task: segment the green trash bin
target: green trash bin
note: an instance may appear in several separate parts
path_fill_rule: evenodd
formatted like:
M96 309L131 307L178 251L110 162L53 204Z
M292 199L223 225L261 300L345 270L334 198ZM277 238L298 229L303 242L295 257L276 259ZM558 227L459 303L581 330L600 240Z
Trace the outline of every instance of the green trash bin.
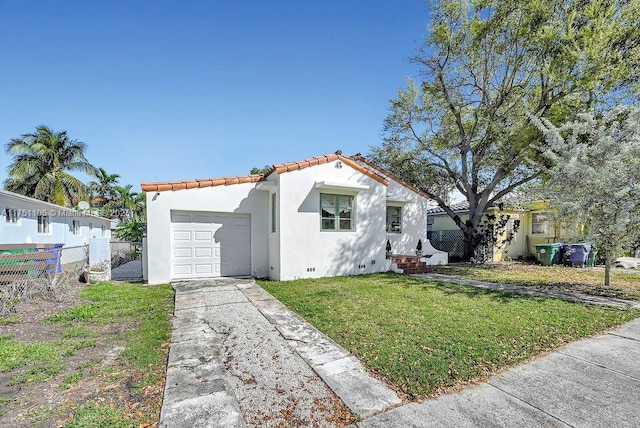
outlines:
M537 259L545 266L550 266L556 264L561 264L561 251L564 246L564 243L547 243L545 244L536 244L535 246Z
M593 249L589 252L586 264L587 267L595 267L596 260L597 256L597 251Z
M25 248L23 249L6 249L0 250L0 255L10 255L32 253L36 251L34 248ZM0 271L3 266L7 266L26 265L26 263L22 261L16 260L0 260ZM35 269L28 269L28 274L33 274L35 271Z

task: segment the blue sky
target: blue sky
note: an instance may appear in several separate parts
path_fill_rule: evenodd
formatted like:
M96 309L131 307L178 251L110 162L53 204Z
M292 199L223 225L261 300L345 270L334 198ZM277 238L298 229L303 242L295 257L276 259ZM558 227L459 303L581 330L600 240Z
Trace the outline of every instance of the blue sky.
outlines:
M0 141L3 146L11 139L32 131L41 123L57 130L67 130L70 136L88 144L87 158L95 165L121 175L121 184L132 183L137 191L141 182L246 174L253 166L292 161L341 149L347 154L368 153L369 147L381 143L383 121L389 110L389 101L408 78L420 72L409 60L427 36L428 8L427 0L358 0L296 1L220 0L130 1L4 0L0 2ZM10 160L3 150L0 156L0 180L4 181Z

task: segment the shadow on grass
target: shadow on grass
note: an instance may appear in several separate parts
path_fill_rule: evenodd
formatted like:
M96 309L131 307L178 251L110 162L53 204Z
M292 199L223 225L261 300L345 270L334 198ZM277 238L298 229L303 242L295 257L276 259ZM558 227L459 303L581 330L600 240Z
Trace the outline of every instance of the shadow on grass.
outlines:
M404 283L402 287L422 286L425 291L427 291L427 286L431 286L436 287L446 295L461 295L471 298L484 298L488 297L493 300L506 303L510 301L519 300L542 301L548 299L554 299L551 297L533 296L525 294L521 294L508 291L479 288L462 284L457 284L444 281L439 281L429 278L424 278L409 276L405 276L401 274L390 273L384 275L390 275L389 280L390 284L397 285L400 277Z

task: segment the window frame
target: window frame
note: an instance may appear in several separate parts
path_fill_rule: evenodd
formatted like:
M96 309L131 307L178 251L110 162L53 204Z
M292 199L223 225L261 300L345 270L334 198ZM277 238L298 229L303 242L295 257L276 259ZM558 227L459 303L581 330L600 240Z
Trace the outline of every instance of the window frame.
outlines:
M550 220L549 222L550 217L548 212L542 211L535 212L531 212L531 223L530 227L532 236L549 236L551 227ZM540 232L534 231L534 223L537 225L544 225L544 230ZM544 216L546 220L542 221L538 221L534 222L534 218L537 216Z
M276 233L277 229L277 197L275 192L271 194L271 233Z
M19 223L20 218L19 214L18 209L12 208L5 208L5 223L9 225L18 225Z
M37 218L37 228L38 234L41 234L46 235L51 234L51 224L50 217L47 215L38 215Z
M106 236L106 227L105 225L101 225L101 236L104 237Z
M386 205L386 215L385 219L386 225L386 234L402 234L403 228L403 207L398 205ZM389 209L397 209L398 213L397 216L399 220L398 230L392 230L389 225L393 225L393 222L389 223L389 216L390 218Z
M319 209L320 231L323 232L356 232L356 195L351 194L327 193L320 192L319 199L320 204ZM334 198L334 208L339 206L339 198L350 198L350 215L349 219L350 225L350 229L342 228L341 229L340 224L343 219L341 218L339 213L333 213L334 217L323 217L322 212L322 204L323 196L329 196ZM334 228L324 228L324 220L333 220Z
M78 236L81 234L81 226L79 221L77 220L72 220L71 231L72 229L72 234Z

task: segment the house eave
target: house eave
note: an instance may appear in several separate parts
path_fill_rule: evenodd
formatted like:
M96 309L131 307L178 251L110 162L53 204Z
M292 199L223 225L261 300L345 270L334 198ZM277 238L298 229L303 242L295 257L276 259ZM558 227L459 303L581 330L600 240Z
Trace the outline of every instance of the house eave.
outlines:
M368 190L370 188L368 185L364 185L352 183L339 182L325 181L315 181L315 188L319 190L332 191L353 193L357 193L364 190Z

